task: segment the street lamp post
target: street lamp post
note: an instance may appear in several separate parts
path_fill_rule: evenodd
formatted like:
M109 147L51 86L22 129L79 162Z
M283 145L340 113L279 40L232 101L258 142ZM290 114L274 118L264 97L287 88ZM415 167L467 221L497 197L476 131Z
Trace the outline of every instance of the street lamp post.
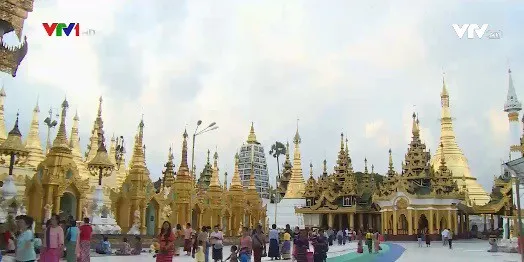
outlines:
M192 223L193 207L193 196L194 192L193 192L195 185L196 178L194 162L195 152L195 144L196 138L197 136L205 133L211 131L218 129L218 127L214 121L205 128L201 130L199 130L200 125L201 127L202 121L198 119L197 124L194 133L192 137L192 150L191 165L191 169L192 185L191 190L192 190L190 198L190 207L189 209L190 213L189 217L190 219L190 223Z
M12 130L8 134L8 136L4 142L0 146L0 154L5 155L10 157L9 166L9 171L8 176L3 184L3 199L11 199L17 195L17 191L13 176L13 171L15 163L16 157L20 157L27 156L28 152L22 142L21 138L22 136L18 126L19 114L17 113L15 124Z

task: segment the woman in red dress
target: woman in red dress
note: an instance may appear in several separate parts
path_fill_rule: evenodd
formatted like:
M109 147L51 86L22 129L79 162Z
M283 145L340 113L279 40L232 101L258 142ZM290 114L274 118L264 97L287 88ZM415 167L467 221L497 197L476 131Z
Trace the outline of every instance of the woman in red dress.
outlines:
M156 257L156 262L172 262L174 254L174 248L175 236L172 230L171 224L167 221L164 221L162 226L161 231L158 237L158 242L160 246L159 252Z
M89 218L85 218L83 219L83 223L84 224L79 227L80 234L79 232L79 241L77 241L77 246L76 250L77 254L77 262L89 262L90 260L90 247L92 232L92 227L90 223L90 219Z

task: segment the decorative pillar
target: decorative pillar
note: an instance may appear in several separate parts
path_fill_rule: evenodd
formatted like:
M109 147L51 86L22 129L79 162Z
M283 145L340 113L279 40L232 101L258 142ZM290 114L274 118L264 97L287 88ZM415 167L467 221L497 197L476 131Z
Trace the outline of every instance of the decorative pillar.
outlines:
M490 230L493 231L494 229L494 215L492 214L490 214Z
M339 230L342 229L342 216L341 214L337 214L338 218L338 228Z
M458 221L457 216L457 212L456 210L452 213L454 213L452 216L453 223L454 229L455 234L457 234L458 230L459 232Z
M408 235L413 235L413 224L412 209L408 209Z
M141 223L140 228L141 234L145 235L146 233L146 208L141 208Z
M384 231L387 232L388 230L388 221L389 223L388 219L389 215L388 216L388 211L385 211L381 213L382 223Z
M397 212L395 208L393 211L393 235L397 235L397 231L398 227L397 222Z
M485 233L487 230L487 220L486 222L487 218L485 214L483 216L484 227L483 225L484 231Z
M413 214L414 220L414 225L415 233L418 233L420 229L419 226L419 213L418 211L414 209L413 212L415 213Z
M429 219L428 223L429 221L428 229L430 234L433 234L434 232L434 213L433 215L434 210L432 209L430 209L429 215L430 216Z
M333 215L332 213L328 213L328 226L329 228L333 228Z
M452 218L451 214L451 210L448 210L448 215L447 213L448 220L447 218L448 222L448 229L452 230L454 228L451 218Z
M370 228L374 228L373 220L373 216L372 214L368 214L367 218L368 216L367 222L368 220L367 226L368 230Z
M349 224L350 228L354 229L352 230L356 229L354 227L354 213L350 213L348 217L349 217Z
M359 213L359 228L366 230L363 228L365 227L364 222L364 215L363 213Z
M83 209L84 196L80 195L81 196L78 196L77 202L76 219L78 221L82 221L83 219L82 215ZM86 216L89 214L85 214Z

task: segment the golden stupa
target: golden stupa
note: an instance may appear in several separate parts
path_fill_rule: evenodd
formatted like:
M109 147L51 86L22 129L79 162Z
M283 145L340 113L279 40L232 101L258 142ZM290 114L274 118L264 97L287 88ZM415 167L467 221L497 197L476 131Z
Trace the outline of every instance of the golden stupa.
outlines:
M438 147L432 158L430 163L436 172L439 168L442 156L445 158L446 165L452 173L454 179L460 188L465 184L467 192L466 199L467 203L474 203L477 205L483 205L489 202L490 198L486 192L471 173L467 159L456 142L449 102L449 94L444 79L441 94L441 133L439 145L440 143L444 147ZM442 155L441 150L445 150Z

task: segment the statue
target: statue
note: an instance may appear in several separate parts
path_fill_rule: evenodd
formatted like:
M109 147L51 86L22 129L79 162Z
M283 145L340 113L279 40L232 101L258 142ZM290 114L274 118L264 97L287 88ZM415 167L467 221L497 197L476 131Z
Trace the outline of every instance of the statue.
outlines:
M88 217L88 211L86 206L84 206L82 210L82 218L84 218Z
M165 205L163 209L162 216L162 220L165 221L169 221L169 218L172 213L172 209L171 209L170 205Z
M129 235L140 235L140 212L137 208L134 213L134 217L133 224L131 228L128 232Z
M49 204L46 204L44 207L44 221L46 221L50 219L52 214L52 209L53 205Z

